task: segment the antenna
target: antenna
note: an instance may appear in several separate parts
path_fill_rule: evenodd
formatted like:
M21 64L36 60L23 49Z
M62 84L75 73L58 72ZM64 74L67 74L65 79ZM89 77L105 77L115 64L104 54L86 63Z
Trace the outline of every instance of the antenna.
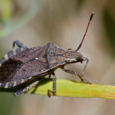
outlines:
M83 43L85 37L88 29L91 21L93 17L94 13L92 11L92 13L89 20L85 33L81 42L78 47L76 51L78 51L81 47Z

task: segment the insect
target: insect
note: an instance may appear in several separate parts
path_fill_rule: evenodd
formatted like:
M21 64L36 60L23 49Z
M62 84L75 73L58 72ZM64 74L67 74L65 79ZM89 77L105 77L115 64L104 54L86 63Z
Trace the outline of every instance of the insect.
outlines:
M37 85L44 76L49 75L49 77L53 76L53 90L48 90L48 96L50 97L52 92L53 95L55 95L56 89L56 76L54 72L57 68L61 68L63 71L76 75L80 78L82 82L89 83L91 83L90 82L83 78L84 72L88 63L88 59L87 57L83 57L83 55L77 51L81 48L81 47L87 32L89 26L92 19L94 13L92 13L89 20L85 33L82 40L77 49L78 50L73 50L69 48L67 51L62 48L58 47L57 45L53 43L49 43L46 45L41 46L32 48L29 48L24 45L19 41L17 40L13 42L13 50L10 51L1 59L0 64L0 87L3 88L9 88L26 83L35 79L37 79L29 85L20 89L13 94L16 96L17 96L27 91L33 87ZM65 69L65 65L72 63L74 63L81 62L86 61L86 63L83 70L81 75L79 74L75 71L67 69ZM17 47L19 48L15 48L15 45L19 46Z

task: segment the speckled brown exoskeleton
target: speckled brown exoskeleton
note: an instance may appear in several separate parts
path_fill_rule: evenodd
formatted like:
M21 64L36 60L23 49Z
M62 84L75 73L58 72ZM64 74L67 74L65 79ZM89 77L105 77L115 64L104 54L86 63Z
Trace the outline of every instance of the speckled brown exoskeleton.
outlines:
M61 68L63 71L76 75L80 78L82 82L89 83L86 79L83 78L83 75L86 68L88 62L88 58L86 57L82 57L84 56L80 53L78 51L82 45L83 41L85 37L91 20L92 20L93 14L92 12L86 30L86 31L80 44L77 49L78 50L73 50L69 48L67 51L62 48L58 47L57 45L53 43L49 43L46 45L41 46L32 48L29 48L24 45L19 41L17 40L13 42L13 50L10 51L1 59L0 64L0 87L3 88L9 88L14 87L18 85L20 85L32 80L36 79L33 83L28 86L22 88L17 91L14 95L17 96L27 91L34 86L36 86L39 82L41 78L47 75L49 75L49 77L53 76L53 91L48 90L48 96L52 95L51 94L55 95L56 89L56 77L54 72L57 68ZM86 63L81 75L79 74L75 71L67 69L65 69L65 65L72 63L73 63L81 62L86 61ZM15 43L19 48L14 49L15 47Z

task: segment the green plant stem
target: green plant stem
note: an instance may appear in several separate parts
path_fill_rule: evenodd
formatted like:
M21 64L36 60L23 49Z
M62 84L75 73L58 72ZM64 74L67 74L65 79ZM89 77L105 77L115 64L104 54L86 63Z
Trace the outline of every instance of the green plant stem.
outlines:
M56 96L73 97L91 98L95 97L109 99L115 99L115 86L109 85L104 85L92 84L88 84L80 82L78 82L70 80L57 79L56 84L57 82L56 89L57 87L56 92ZM27 93L34 94L43 95L47 95L47 91L48 89L52 90L52 83L53 85L52 79L47 78L43 78L39 84L35 87L34 87L27 92ZM7 90L2 88L0 88L0 92L2 89L2 93L3 91L6 92L14 92L18 90L18 88L15 88L15 90L11 88Z

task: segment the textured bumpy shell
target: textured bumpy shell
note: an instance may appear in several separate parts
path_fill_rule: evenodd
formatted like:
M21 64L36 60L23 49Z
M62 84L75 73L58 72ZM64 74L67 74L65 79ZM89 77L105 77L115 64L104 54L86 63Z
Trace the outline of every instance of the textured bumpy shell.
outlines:
M50 72L53 68L54 69L60 65L62 65L66 63L63 57L65 50L62 48L60 48L53 43L48 43L48 44L43 46L31 48L25 48L27 49L20 48L13 50L9 52L4 56L0 62L0 87L7 88L13 87L23 83L29 80L34 79L34 75L35 77L37 75L38 77L49 74L49 70Z

